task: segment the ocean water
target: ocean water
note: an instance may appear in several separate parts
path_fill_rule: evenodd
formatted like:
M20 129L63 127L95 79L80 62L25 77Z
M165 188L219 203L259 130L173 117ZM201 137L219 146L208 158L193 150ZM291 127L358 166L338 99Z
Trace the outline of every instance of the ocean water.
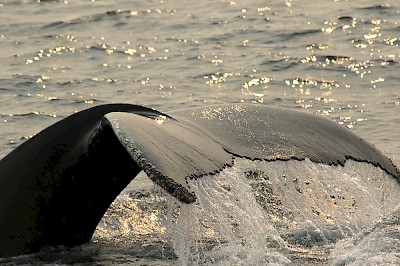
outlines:
M148 106L164 112L189 107L225 103L252 103L296 109L327 117L349 128L376 146L400 166L400 93L398 88L400 68L400 5L396 0L322 1L167 1L10 1L0 0L0 158L45 127L75 112L98 104L123 102ZM118 198L99 226L92 244L72 249L47 249L37 254L1 261L10 264L146 264L150 265L264 263L326 265L394 264L399 263L399 214L397 202L400 197L395 183L385 183L385 189L376 192L377 184L358 181L367 173L376 171L352 164L350 170L328 169L308 162L298 166L287 161L285 165L250 165L241 161L236 173L223 173L233 180L248 184L246 193L239 191L247 205L235 207L235 200L219 197L217 186L206 180L197 188L208 187L217 194L204 196L196 208L182 206L149 184L145 177L141 177ZM226 201L242 220L225 223L230 229L214 227L211 216L201 223L205 232L201 237L190 235L186 229L195 226L199 213L205 209L222 208ZM319 195L324 204L311 197L298 199L294 191L285 193L284 182L276 177L296 172L307 173L300 177L290 176L290 185L295 178L303 187L292 188L305 192L308 184L320 189ZM368 197L353 198L349 186L365 183L365 187L355 186ZM329 204L341 198L332 191L341 195L344 201L333 204L347 211L339 212ZM248 223L242 209L259 215ZM332 176L332 172L337 173L330 184L323 183L319 178ZM255 231L254 224L263 229L250 238L246 230ZM378 173L369 179L389 180ZM232 223L240 232L232 235ZM372 217L364 217L361 213L372 213ZM346 180L353 180L346 186L342 185ZM221 205L209 205L214 201Z

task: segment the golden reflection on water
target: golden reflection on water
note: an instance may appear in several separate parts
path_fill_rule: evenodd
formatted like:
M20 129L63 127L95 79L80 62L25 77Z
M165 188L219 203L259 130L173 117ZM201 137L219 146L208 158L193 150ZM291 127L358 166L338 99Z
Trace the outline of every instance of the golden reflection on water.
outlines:
M296 78L292 80L286 80L285 82L287 86L290 86L295 89L300 88L311 86L317 87L320 89L325 89L338 88L340 85L334 81L318 80L311 79L309 78L304 79L302 78Z
M151 241L152 236L158 239L162 235L165 233L165 228L161 222L160 217L161 217L160 210L154 207L155 202L149 203L153 206L148 210L145 202L141 203L140 199L133 199L126 196L119 196L112 204L107 211L96 229L93 239L94 242L99 241L114 241L118 242L131 241L133 242L138 241L146 242Z
M40 60L43 58L50 57L53 55L60 55L64 53L74 53L76 49L75 47L59 46L57 46L53 48L49 48L45 50L39 50L41 51L37 52L37 55L32 58L26 60L26 64L31 64ZM20 55L15 55L18 56Z
M133 7L127 3L104 5L97 1L90 4L70 1L68 6L52 1L38 5L33 1L26 1L20 6L32 8L32 27L36 32L32 36L28 34L23 38L11 30L2 32L0 36L5 45L15 43L15 49L8 48L13 59L6 63L12 67L4 75L13 76L16 71L21 74L22 85L27 91L20 95L42 99L73 102L68 110L52 102L52 107L66 110L64 114L101 102L128 102L162 106L166 110L175 108L178 102L183 107L202 105L206 103L237 102L270 104L293 108L303 108L310 112L325 115L345 123L363 123L367 115L374 115L375 108L384 109L387 103L398 108L399 102L395 94L385 93L387 87L395 86L395 71L398 64L400 38L397 34L399 25L397 18L398 5L393 4L381 6L368 1L357 4L346 1L298 3L294 1L249 3L240 1L224 2L209 8L204 4L189 6L174 1L140 5ZM46 21L40 19L49 6L53 7L57 13ZM346 108L348 101L361 101L368 106L364 108ZM382 105L376 105L371 95L380 94L381 89L385 98ZM15 19L21 19L13 6L5 2L3 10L15 12ZM10 83L7 88L20 88L20 83ZM26 22L22 21L15 24L22 31ZM340 120L340 117L351 117L352 120ZM362 109L369 111L360 116ZM95 97L87 96L98 91ZM9 96L13 100L21 97ZM368 97L366 101L359 100Z
M232 72L222 73L218 72L208 75L204 76L205 81L206 79L206 84L212 86L217 86L217 87L222 83L226 82L227 78L231 77L240 76L240 73L236 73Z
M224 52L232 43L240 48L238 55L243 57L251 49L261 44L250 33L232 42L221 40L221 48L225 50L208 52L200 50L195 59L212 67L211 74L202 75L207 85L218 90L217 99L222 95L229 95L235 90L241 94L240 102L266 103L272 97L278 98L270 91L286 84L295 94L296 99L289 99L294 103L301 103L302 108L318 108L314 113L330 114L332 105L341 102L336 98L326 97L320 90L349 89L352 85L346 79L354 73L360 78L371 76L369 82L372 89L386 81L384 76L373 76L372 68L378 64L374 57L379 56L382 60L378 63L382 66L387 66L398 57L395 53L381 53L375 45L399 46L399 37L383 34L384 27L395 22L382 17L367 18L346 16L327 16L319 21L314 21L310 18L305 22L298 17L299 6L293 5L292 1L285 1L289 18L299 18L298 23L305 23L305 28L319 31L307 39L308 43L301 40L303 48L288 49L275 51L267 45L264 51L258 53L258 57L271 57L286 63L298 59L297 63L313 70L334 68L341 73L341 76L318 75L308 71L288 71L284 78L275 76L273 72L265 71L262 66L248 64L238 69L233 63L242 61ZM188 51L184 47L198 48L208 41L202 37L201 32L189 36L180 33L175 36L153 35L153 42L135 42L135 37L131 36L119 43L104 34L99 37L91 37L98 42L96 46L86 44L79 49L66 44L40 50L36 55L26 60L26 64L31 64L56 54L81 52L94 48L102 50L107 55L101 65L107 72L119 68L134 73L144 63L152 60L170 61L178 56L187 56ZM261 16L265 19L264 23L276 23L278 18L277 7L273 5L261 5L252 10L239 2L230 2L228 8L236 11L244 21ZM142 10L133 10L119 9L107 12L108 15L121 16L173 15L182 11L174 8L147 8ZM162 98L172 95L182 87L178 77L171 86L175 89L165 90L167 86L156 81ZM77 44L83 40L78 40L76 32L72 31L65 34L58 34L56 38L66 40L71 43ZM141 86L155 86L150 81L153 77L147 76L136 77L135 83ZM46 90L49 85L44 83L53 75L45 73L37 78L36 83ZM116 77L106 77L94 76L92 80L103 81L108 84L121 83ZM211 16L220 28L233 22L226 17ZM351 36L340 46L331 39L347 35ZM242 31L261 30L265 25L256 25L252 28L244 25ZM175 46L166 46L165 41L169 38L180 45L179 50ZM330 105L325 108L318 107L307 101L316 101L321 104ZM187 93L189 101L196 101L197 94ZM361 51L362 57L349 50L349 46ZM125 61L113 62L120 55L125 55ZM281 97L287 97L288 91L283 88ZM282 39L282 45L290 45L291 41ZM216 38L212 33L214 28L207 28L211 37ZM81 20L88 22L93 18L84 16ZM87 99L84 103L93 104L93 99ZM193 12L184 15L194 19ZM79 20L62 23L67 24L79 22ZM211 99L200 99L204 103ZM301 36L301 29L295 33ZM261 74L254 77L256 72Z

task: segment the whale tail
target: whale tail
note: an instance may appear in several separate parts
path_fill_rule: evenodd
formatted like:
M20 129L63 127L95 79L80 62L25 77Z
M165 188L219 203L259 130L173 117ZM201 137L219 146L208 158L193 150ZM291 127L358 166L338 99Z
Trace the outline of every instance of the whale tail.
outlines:
M233 164L234 156L257 160L303 160L307 158L315 162L341 166L349 159L373 164L400 180L400 172L392 162L374 147L346 129L324 118L304 113L262 106L244 105L231 105L189 109L165 114L149 108L127 104L112 104L94 107L74 114L45 129L24 143L0 161L0 256L9 256L36 251L46 245L59 245L74 246L90 241L96 226L109 206L122 190L142 170L156 183L183 203L193 203L197 198L188 185L187 179L216 173Z

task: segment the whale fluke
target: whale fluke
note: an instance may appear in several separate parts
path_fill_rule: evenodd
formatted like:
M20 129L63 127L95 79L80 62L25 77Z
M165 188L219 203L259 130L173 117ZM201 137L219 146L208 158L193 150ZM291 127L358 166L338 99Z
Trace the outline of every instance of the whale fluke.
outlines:
M151 179L183 203L193 203L196 199L187 182L187 178L199 178L204 175L216 173L233 164L234 157L243 157L254 160L303 160L307 158L315 162L341 166L349 159L373 164L400 180L400 171L391 161L374 147L347 129L327 119L306 113L262 106L248 105L227 105L186 109L165 114L150 108L127 104L108 104L94 107L74 114L45 129L18 147L0 161L0 256L9 256L34 252L47 245L75 246L90 241L96 226L111 203L140 171L144 170Z
M203 134L199 133L198 128L186 124L165 115L161 115L150 118L128 113L114 113L106 114L105 118L108 120L118 139L141 169L156 183L162 187L179 200L186 203L191 203L196 200L195 196L190 190L187 183L187 178L197 178L207 174L214 174L220 171L226 166L231 166L233 163L232 155L226 152L223 147L213 140Z
M226 105L206 108L178 111L171 113L176 119L204 130L204 132L223 146L226 151L236 156L247 158L253 160L288 160L293 159L300 160L309 159L313 162L331 165L343 165L349 159L361 162L367 162L379 167L400 181L400 172L393 162L372 145L346 128L326 118L303 112L265 106L243 105Z
M113 131L102 123L103 116L112 111L138 112L142 115L155 115L160 114L152 109L131 105L118 104L98 106L72 115L47 128L22 144L0 161L0 256L10 256L25 253L35 252L45 245L60 245L73 246L90 241L92 235L99 221L113 200L141 169L136 164L115 137Z

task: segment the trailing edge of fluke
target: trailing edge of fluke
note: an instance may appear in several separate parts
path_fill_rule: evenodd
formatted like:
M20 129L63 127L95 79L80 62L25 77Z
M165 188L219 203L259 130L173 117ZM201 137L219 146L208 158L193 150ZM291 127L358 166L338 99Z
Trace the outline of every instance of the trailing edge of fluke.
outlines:
M237 104L188 109L165 114L150 108L127 104L111 104L97 106L74 114L45 129L18 147L0 161L0 256L10 256L34 252L47 245L75 246L89 241L98 223L111 203L142 169L156 183L182 202L191 203L197 199L186 180L216 173L233 164L234 156L256 160L303 160L307 158L314 162L332 165L343 165L349 159L372 164L400 180L400 172L390 159L385 156L374 147L347 129L327 119L306 113L263 106Z

